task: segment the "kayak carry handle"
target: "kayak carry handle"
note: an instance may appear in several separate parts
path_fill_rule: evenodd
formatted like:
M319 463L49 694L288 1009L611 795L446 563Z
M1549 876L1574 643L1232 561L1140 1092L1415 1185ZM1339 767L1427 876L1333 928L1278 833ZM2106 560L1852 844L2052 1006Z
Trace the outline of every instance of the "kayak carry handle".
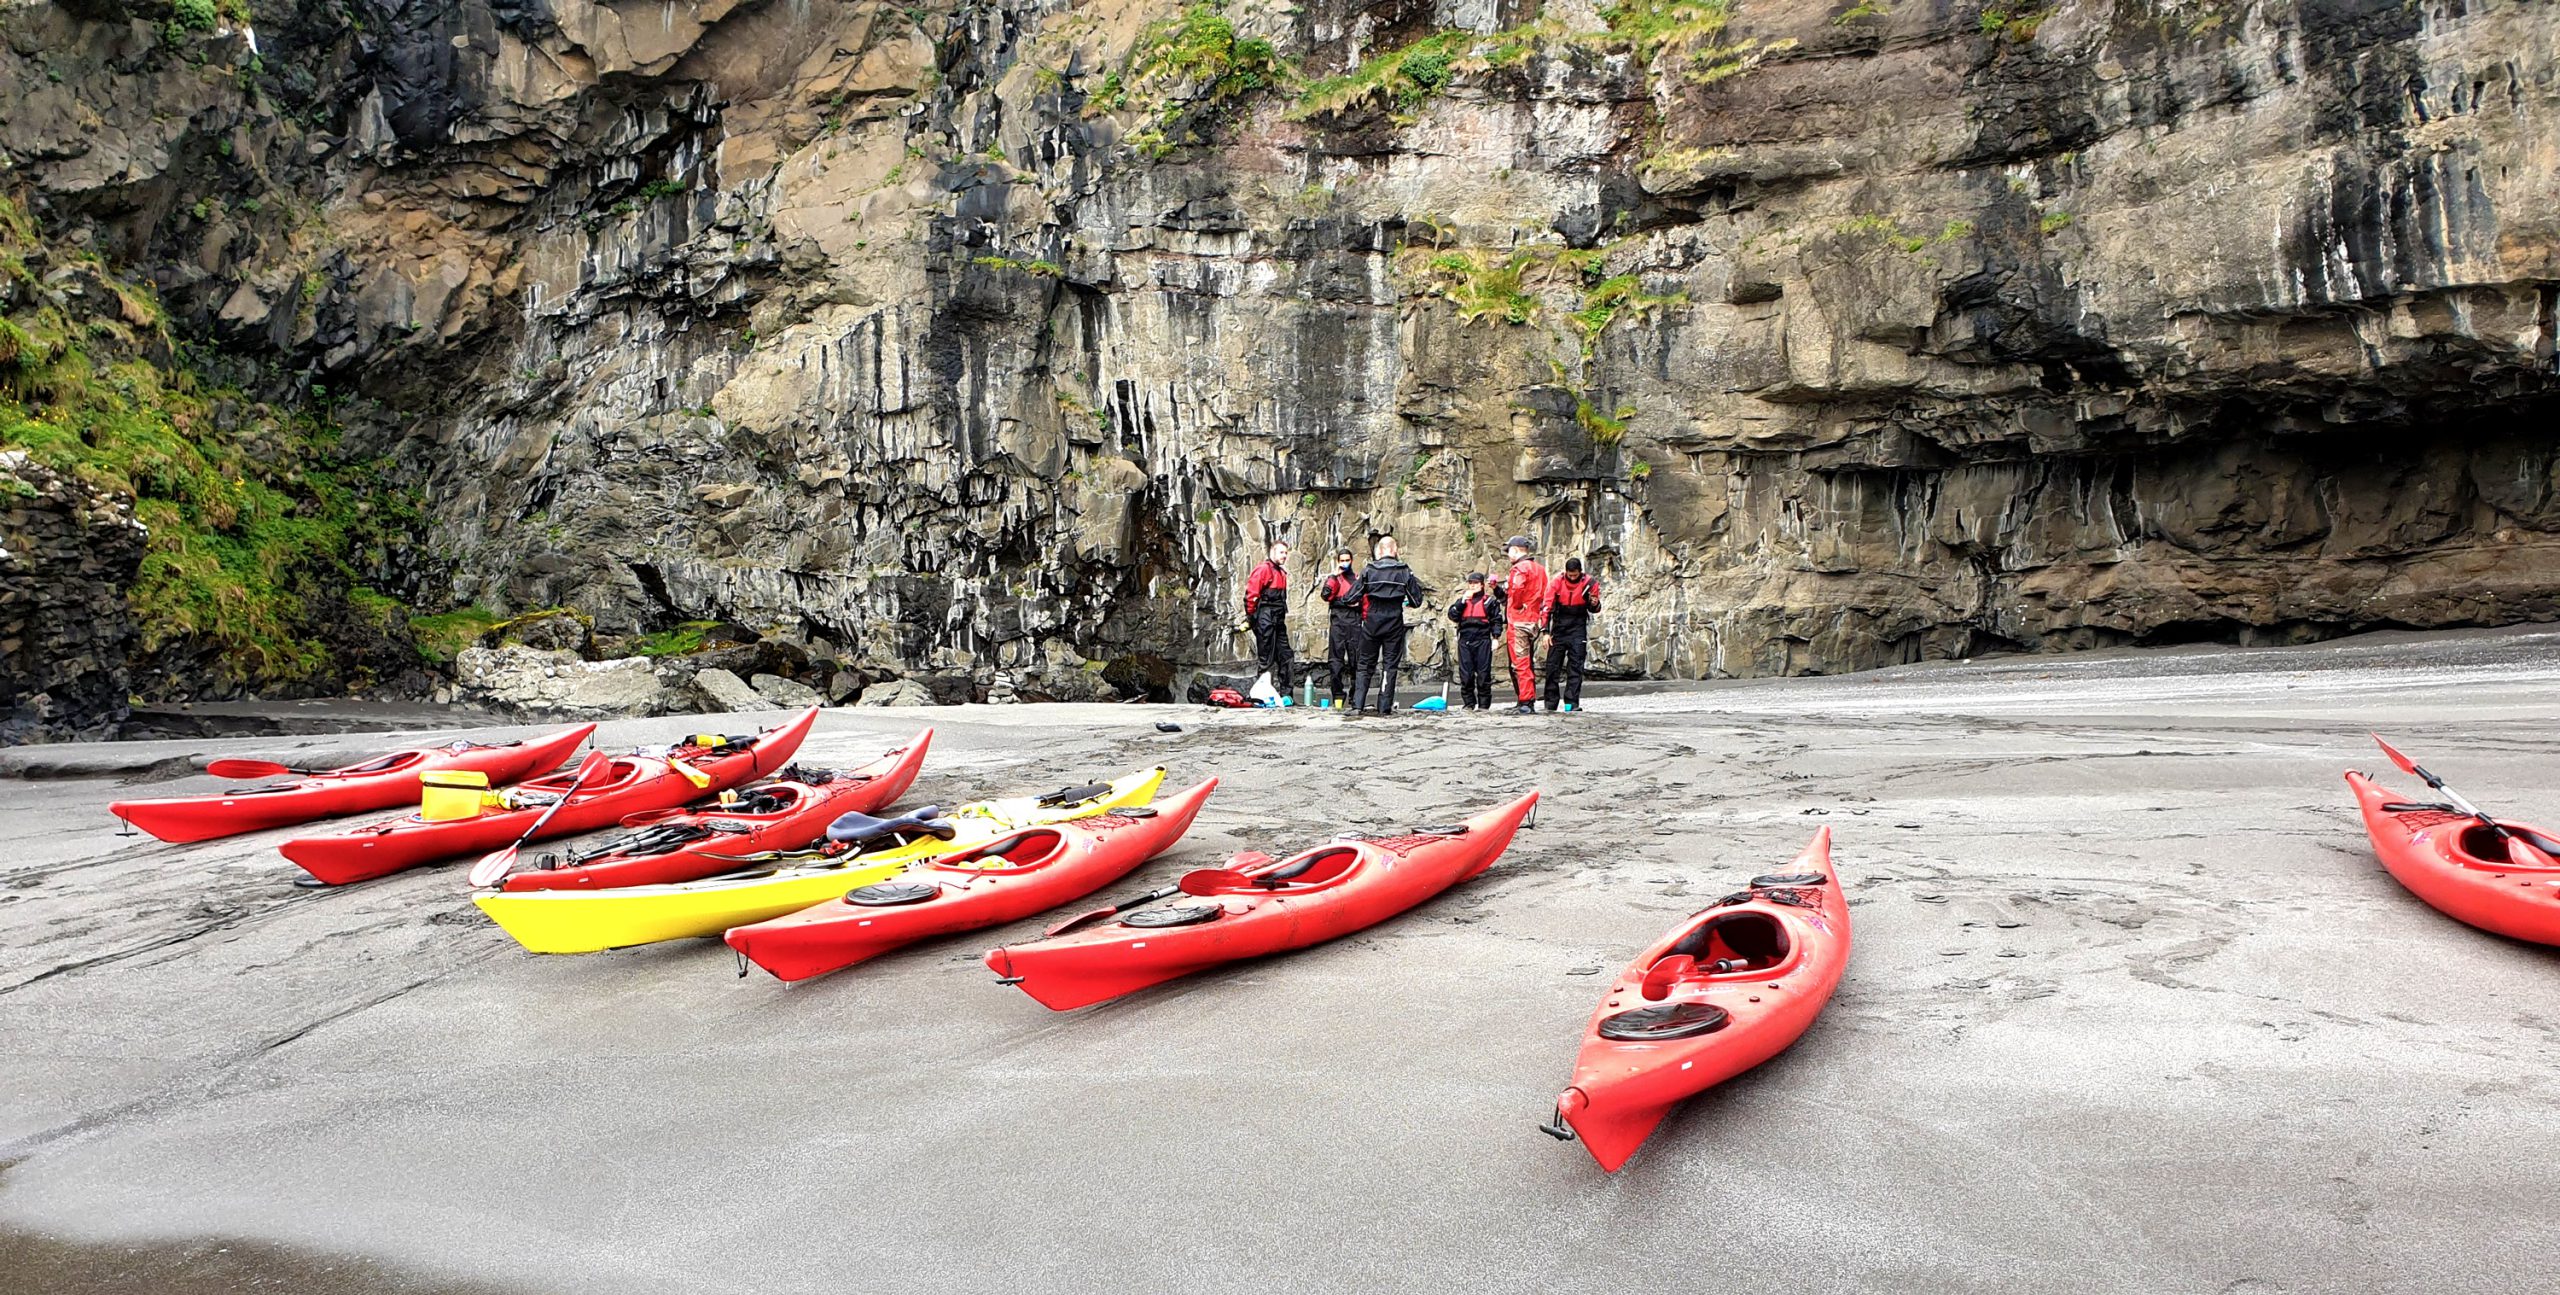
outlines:
M1552 1123L1538 1125L1539 1130L1561 1141L1577 1141L1576 1134L1566 1122L1566 1108L1569 1104L1576 1112L1586 1109L1590 1103L1587 1096L1579 1087L1569 1087L1557 1098Z

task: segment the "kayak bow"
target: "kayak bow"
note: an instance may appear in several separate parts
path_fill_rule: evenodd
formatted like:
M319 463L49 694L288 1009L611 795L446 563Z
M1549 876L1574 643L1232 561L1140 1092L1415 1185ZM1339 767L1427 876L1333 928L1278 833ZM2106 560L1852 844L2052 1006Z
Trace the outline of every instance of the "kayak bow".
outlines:
M501 744L454 743L443 747L404 750L272 786L231 790L207 795L120 801L109 805L110 812L162 841L185 843L389 808L420 800L420 775L432 771L481 772L494 787L555 770L595 731L592 722L539 738Z

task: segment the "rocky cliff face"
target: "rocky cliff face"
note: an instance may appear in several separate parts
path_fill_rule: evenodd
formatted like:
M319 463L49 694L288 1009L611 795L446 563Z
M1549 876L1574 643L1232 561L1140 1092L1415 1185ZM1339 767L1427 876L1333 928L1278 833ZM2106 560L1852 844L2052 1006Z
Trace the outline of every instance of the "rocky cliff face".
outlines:
M0 675L0 744L110 736L129 713L125 654L135 630L121 590L133 580L142 558L144 533L127 503L30 461L22 451L0 451L0 651L14 667Z
M359 394L343 416L424 486L444 597L512 608L572 604L612 633L713 616L806 636L838 653L948 671L1050 670L1068 646L1132 688L1239 651L1233 613L1251 556L1279 536L1310 552L1389 530L1442 591L1516 530L1592 560L1613 590L1594 655L1615 670L1686 676L1835 670L1975 652L2194 639L2253 641L2560 616L2554 301L2560 297L2560 7L2531 0L1629 0L1171 5L1164 0L942 4L389 0L257 5L208 32L165 21L145 3L13 8L0 143L49 232L153 272L172 308L257 372Z

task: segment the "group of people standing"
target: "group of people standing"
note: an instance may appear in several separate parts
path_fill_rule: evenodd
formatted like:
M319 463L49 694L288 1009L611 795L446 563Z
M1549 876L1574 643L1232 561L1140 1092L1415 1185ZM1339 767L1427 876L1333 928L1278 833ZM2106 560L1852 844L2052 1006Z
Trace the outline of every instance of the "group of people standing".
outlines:
M1516 715L1534 714L1540 698L1539 647L1545 639L1544 704L1550 714L1580 711L1590 619L1600 609L1596 583L1575 557L1554 575L1535 559L1535 544L1523 534L1505 541L1509 567L1498 584L1479 571L1466 576L1466 588L1446 612L1458 631L1458 676L1464 709L1492 709L1492 644L1501 639L1511 670ZM1425 605L1426 587L1398 555L1394 537L1380 537L1367 566L1355 572L1354 552L1346 547L1334 553L1334 568L1316 587L1315 596L1329 608L1328 674L1330 699L1353 715L1392 713L1409 633L1406 611ZM1245 582L1244 607L1258 665L1283 695L1291 689L1296 665L1287 630L1290 544L1276 542Z

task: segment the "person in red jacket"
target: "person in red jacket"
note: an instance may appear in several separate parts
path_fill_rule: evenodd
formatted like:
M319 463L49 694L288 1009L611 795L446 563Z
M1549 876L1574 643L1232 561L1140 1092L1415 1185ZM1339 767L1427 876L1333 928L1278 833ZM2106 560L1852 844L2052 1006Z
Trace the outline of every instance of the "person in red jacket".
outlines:
M1581 558L1567 560L1564 573L1550 580L1546 620L1550 641L1544 697L1547 712L1579 713L1586 669L1589 619L1600 610L1596 583L1585 572Z
M1513 714L1524 715L1535 713L1538 640L1547 613L1548 573L1534 558L1534 542L1526 535L1514 535L1505 542L1511 565L1505 579L1506 605L1505 645L1513 676L1517 704Z
M1362 623L1362 598L1352 549L1345 547L1336 551L1334 571L1319 584L1316 596L1327 605L1329 614L1327 654L1329 696L1336 710L1348 704L1356 679L1359 650L1364 634Z
M1257 669L1270 675L1274 688L1284 697L1291 691L1294 662L1286 625L1288 575L1284 566L1291 547L1285 540L1270 545L1268 560L1254 568L1245 584L1244 611L1254 642Z

